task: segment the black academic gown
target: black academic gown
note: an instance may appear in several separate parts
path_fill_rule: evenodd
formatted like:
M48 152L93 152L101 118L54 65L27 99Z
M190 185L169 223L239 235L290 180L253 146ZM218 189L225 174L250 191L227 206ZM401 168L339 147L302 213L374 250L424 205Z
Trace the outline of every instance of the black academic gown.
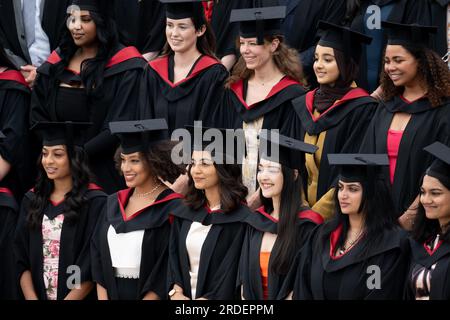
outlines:
M138 282L138 292L136 292L136 300L140 300L150 291L154 292L162 299L166 299L168 291L167 284L168 251L170 230L170 223L169 214L175 209L182 205L181 200L182 196L169 189L162 192L157 198L153 204L133 214L130 218L126 219L124 209L134 189L125 189L109 196L101 218L98 223L91 247L93 280L106 289L110 300L116 300L120 298L112 264L107 236L108 230L111 225L118 234L145 229L142 246L140 269L140 276Z
M146 62L135 47L120 47L107 64L104 74L103 92L98 96L88 97L86 108L89 114L82 115L83 119L76 119L80 121L87 121L93 123L88 132L84 147L89 156L91 169L97 178L96 182L103 188L106 193L110 194L123 188L124 184L115 167L113 157L118 145L118 139L109 132L109 122L114 121L137 120L139 107L144 101L146 95L143 80L148 69ZM61 61L60 53L57 49L38 70L38 76L33 91L31 107L31 124L40 121L69 121L71 117L66 115L62 116L56 113L56 96L58 91L51 83L55 83L51 71L51 66ZM80 81L80 76L72 72L66 71L56 83L59 87L60 82ZM74 110L66 110L69 115Z
M8 49L19 58L18 59L12 58L17 68L25 64L31 64L31 60L28 52L24 52L21 47L17 30L17 22L15 18L14 2L18 2L15 0L0 0L0 34L2 34L0 41L4 48ZM54 50L58 45L62 29L65 25L67 15L66 13L67 7L71 4L72 0L44 0L45 2L43 10L41 24L44 31L48 37L50 45L50 50ZM25 39L25 34L23 34L23 39Z
M391 12L386 20L391 22L409 24L418 23L417 15L423 15L423 12L418 11L418 4L423 1L411 0L363 0L361 4L360 8L351 22L351 28L364 34L366 25L365 17L368 7L375 4L381 8L384 6L394 4ZM357 80L358 86L367 90L368 90L369 84L367 78L367 71L368 67L367 62L366 49L362 50L361 57L359 63L359 76ZM385 35L382 45L378 48L380 57L380 66L383 60L382 52L385 48L387 40ZM370 20L374 22L378 20ZM371 50L375 50L372 47Z
M368 128L361 147L361 153L387 153L387 139L388 131L394 115L397 112L403 112L411 114L411 118L404 132L400 145L392 188L392 193L397 214L400 215L410 206L418 194L420 186L420 180L425 171L431 164L433 157L422 149L436 141L448 144L450 137L450 99L447 99L441 106L433 108L427 98L422 98L411 103L406 102L402 97L398 96L387 102L380 104ZM390 181L389 168L383 168L386 181Z
M175 283L183 288L184 295L192 299L203 297L209 300L228 300L235 299L239 296L235 289L239 262L246 225L244 221L251 212L246 206L242 205L237 209L228 213L224 213L220 210L211 212L206 208L195 211L187 207L180 207L172 213L175 217L171 231L169 249L169 261L168 288L171 289ZM189 271L190 265L186 244L186 238L193 221L212 226L201 249L201 252L196 291L196 297L192 297Z
M309 239L298 255L291 271L296 274L292 288L292 283L286 282L281 291L280 298L284 298L293 290L293 299L306 300L389 300L402 298L408 268L409 252L409 246L406 233L399 228L384 231L378 246L365 256L361 256L363 247L364 237L345 253L337 258L333 253L342 228L338 228L325 238L320 234L324 224L314 230ZM377 271L371 270L374 266L379 268L378 278L380 289L369 288L368 284L375 285L377 281L370 277L377 277ZM292 279L290 274L288 279Z
M166 18L166 13L164 5L161 2L152 0L116 0L114 3L114 16L119 34L120 42L128 46L135 46L141 53L158 52L163 48L166 40L165 34Z
M0 188L0 256L2 257L0 260L0 300L13 300L18 298L18 284L16 280L16 269L13 254L13 249L14 233L17 221L19 208L17 203L11 191L6 188Z
M430 250L425 243L420 243L410 238L411 254L411 260L405 292L405 299L411 300L415 299L415 290L412 282L413 276L413 272L417 272L418 269L425 268L428 270L433 269L429 286L430 291L429 300L450 300L450 243L441 241L434 250Z
M86 204L79 213L78 220L74 223L64 220L62 228L60 242L60 252L58 270L58 277L57 300L63 300L71 290L66 285L68 278L74 274L69 267L74 265L79 267L81 272L80 279L81 283L88 281L92 281L90 252L90 245L94 230L102 209L105 203L106 195L98 186L91 184L85 195L87 200ZM32 278L35 291L39 300L47 300L47 296L44 283L43 274L43 249L42 245L43 241L41 226L36 229L32 229L28 226L27 217L31 201L35 195L33 191L29 191L25 195L21 205L19 219L15 234L14 249L18 279L17 277L17 282L25 271L30 271ZM53 219L64 212L64 202L57 205L56 206L49 202L43 213L50 219Z
M265 99L252 105L248 105L245 101L247 86L245 81L240 80L231 85L230 89L225 91L220 107L215 111L214 115L210 121L209 126L233 129L243 129L243 122L249 123L258 119L264 117L262 129L279 129L281 134L292 136L291 128L289 119L292 119L293 115L292 100L303 95L305 92L303 87L296 81L288 77L284 77L279 83L275 85Z
M272 217L262 207L248 217L246 221L249 224L247 228L242 250L237 281L238 290L242 290L242 297L246 300L264 300L261 270L260 265L260 250L263 236L265 232L276 234L278 233L278 221ZM295 253L303 246L309 235L316 225L323 222L322 216L309 209L305 209L299 212L298 219L296 223L298 230ZM280 289L284 281L286 275L276 274L272 272L271 267L273 264L273 260L269 258L268 293L268 299L272 300L277 298ZM280 248L276 241L271 252L271 258Z
M174 67L173 56L167 56L159 58L150 62L150 71L148 75L146 86L148 92L147 105L141 111L141 118L164 118L168 122L170 135L176 129L183 128L187 125L193 125L195 121L203 121L210 117L222 95L223 87L224 82L228 74L224 66L217 59L204 55L197 60L186 78L178 83L173 83L173 73Z
M30 176L31 169L36 163L29 160L28 127L28 122L30 95L30 90L21 73L15 70L8 70L0 74L0 130L6 137L0 140L0 156L12 165L10 172L4 177L0 183L0 187L8 187L19 201L25 192L32 186L33 182Z
M372 98L363 89L355 88L350 91L326 111L318 116L314 116L313 106L315 93L317 89L309 92L305 95L293 101L293 104L296 115L295 121L292 122L295 128L295 137L301 141L305 141L305 135L316 136L326 133L323 145L321 148L321 153L318 182L316 194L316 201L319 201L334 185L338 172L337 168L329 165L327 155L331 153L357 153L361 145L363 136L372 117L376 110L377 102ZM304 179L305 186L305 190L311 186L311 179Z

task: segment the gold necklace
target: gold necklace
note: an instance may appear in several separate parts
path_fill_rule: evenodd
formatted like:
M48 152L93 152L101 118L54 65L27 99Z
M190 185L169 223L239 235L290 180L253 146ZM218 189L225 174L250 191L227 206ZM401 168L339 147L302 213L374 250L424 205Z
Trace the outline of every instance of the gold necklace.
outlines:
M339 249L339 254L343 255L342 254L347 250L351 248L361 237L363 233L362 230L355 239L351 241L346 240L343 247ZM348 241L348 245L347 246L345 245Z
M161 187L162 183L160 183L151 190L147 192L143 193L138 193L134 192L133 195L134 197L141 198L145 197L152 194L155 191Z

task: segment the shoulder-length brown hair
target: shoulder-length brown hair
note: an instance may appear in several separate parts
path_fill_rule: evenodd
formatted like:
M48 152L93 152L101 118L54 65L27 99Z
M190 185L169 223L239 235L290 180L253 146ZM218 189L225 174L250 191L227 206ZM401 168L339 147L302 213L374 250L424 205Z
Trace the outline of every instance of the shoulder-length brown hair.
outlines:
M202 25L198 25L193 19L191 19L197 32L200 31L203 26L205 26L205 33L197 39L196 45L198 50L201 54L206 55L213 57L217 59L215 54L216 46L216 39L211 26L209 22L205 21ZM166 42L161 52L161 56L165 56L170 55L174 53L166 39Z
M445 98L450 96L450 72L447 65L439 56L439 55L430 49L423 47L402 45L406 50L414 56L418 63L418 75L422 79L427 91L427 96L432 106L435 107L440 106L443 102ZM383 66L381 73L380 82L383 91L382 96L383 101L388 101L397 96L403 94L404 88L403 86L396 87L385 71Z
M273 60L277 68L283 73L305 86L307 85L299 55L297 50L289 47L284 41L284 37L280 35L274 35L272 36L266 36L264 39L265 45L269 45L273 40L278 39L280 42L276 50L273 54ZM243 57L241 56L234 67L231 75L226 82L225 86L228 88L234 83L241 79L248 80L254 73L254 71L247 68ZM237 47L239 48L239 37L236 42Z
M231 212L239 207L245 200L249 190L243 185L241 167L236 164L218 164L214 163L219 180L221 208L225 213ZM188 184L188 191L185 198L185 204L194 210L198 210L208 203L203 190L196 189L190 172L191 166L189 166L187 171L189 179Z

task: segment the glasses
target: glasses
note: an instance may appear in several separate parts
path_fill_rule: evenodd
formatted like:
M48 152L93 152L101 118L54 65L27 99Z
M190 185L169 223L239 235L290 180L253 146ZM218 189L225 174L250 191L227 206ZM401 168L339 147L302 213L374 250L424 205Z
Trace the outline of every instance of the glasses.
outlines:
M281 173L281 167L272 166L266 167L259 166L258 169L258 173L262 173L267 172L265 173L273 175Z

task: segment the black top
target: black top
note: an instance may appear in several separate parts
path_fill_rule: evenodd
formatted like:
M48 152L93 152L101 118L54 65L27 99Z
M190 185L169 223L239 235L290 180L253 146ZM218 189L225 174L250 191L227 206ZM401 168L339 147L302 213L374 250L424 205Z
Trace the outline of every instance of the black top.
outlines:
M88 103L87 98L86 90L83 88L75 88L63 87L59 86L57 90L56 103L56 114L60 122L61 121L85 122L89 122L89 114L90 112Z

